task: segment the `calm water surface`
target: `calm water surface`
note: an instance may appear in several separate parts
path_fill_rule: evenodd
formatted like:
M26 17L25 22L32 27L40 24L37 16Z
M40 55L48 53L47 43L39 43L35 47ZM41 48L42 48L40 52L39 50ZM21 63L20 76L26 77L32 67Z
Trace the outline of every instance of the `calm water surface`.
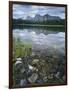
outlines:
M22 42L31 43L32 45L33 52L34 51L39 51L37 50L44 51L45 51L50 54L57 54L57 53L64 56L65 54L65 32L62 32L60 28L59 27L60 31L59 29L58 31L56 27L55 30L51 29L37 28L26 28L28 29L24 28L26 29L22 28L24 29L13 29L13 36L15 39L20 38L20 39Z

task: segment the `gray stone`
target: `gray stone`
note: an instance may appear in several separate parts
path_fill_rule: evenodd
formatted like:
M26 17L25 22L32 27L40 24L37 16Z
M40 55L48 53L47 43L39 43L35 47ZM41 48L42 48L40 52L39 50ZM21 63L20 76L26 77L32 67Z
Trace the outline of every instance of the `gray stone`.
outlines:
M25 68L22 68L21 71L21 73L24 73L25 72Z
M29 65L28 64L29 70L33 71L37 71L39 70L35 67L31 65Z
M38 78L38 74L37 73L33 73L28 79L29 82L32 83L36 82L36 81Z
M34 67L32 65L28 65L29 69L32 70L33 70Z
M19 58L16 58L17 61L21 61L23 59Z
M47 76L46 75L43 79L44 82L47 82L48 80Z
M21 61L16 61L15 64L15 66L22 63Z
M27 71L27 75L29 78L32 74L32 71L30 70Z
M59 78L60 72L57 72L55 75L56 78Z
M61 78L63 78L64 81L65 79L65 75Z
M38 79L36 82L36 83L41 84L45 83L44 82L42 79Z
M51 75L48 75L48 79L53 79L53 74L49 74Z
M25 86L27 84L27 80L26 79L22 79L21 81L20 79L20 86Z
M15 65L16 70L21 69L22 69L23 65L21 61L17 61L16 60Z
M32 62L32 64L38 64L39 60L40 59L34 59Z

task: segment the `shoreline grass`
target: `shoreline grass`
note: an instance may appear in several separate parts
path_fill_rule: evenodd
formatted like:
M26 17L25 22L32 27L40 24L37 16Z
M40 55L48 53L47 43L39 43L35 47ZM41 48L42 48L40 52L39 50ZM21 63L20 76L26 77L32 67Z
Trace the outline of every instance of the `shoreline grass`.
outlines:
M13 24L15 25L26 26L30 26L33 27L31 26L43 27L64 27L64 25L49 25L37 24Z

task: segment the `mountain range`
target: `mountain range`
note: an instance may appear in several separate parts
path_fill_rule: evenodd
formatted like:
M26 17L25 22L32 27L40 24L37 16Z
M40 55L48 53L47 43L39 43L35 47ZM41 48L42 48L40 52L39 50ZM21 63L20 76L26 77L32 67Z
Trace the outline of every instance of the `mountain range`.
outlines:
M42 16L38 14L36 14L35 17L31 18L33 17L28 16L26 20L39 21L45 21L49 20L47 21L52 20L58 20L58 21L62 19L58 16L52 16L48 14L46 14L43 16Z

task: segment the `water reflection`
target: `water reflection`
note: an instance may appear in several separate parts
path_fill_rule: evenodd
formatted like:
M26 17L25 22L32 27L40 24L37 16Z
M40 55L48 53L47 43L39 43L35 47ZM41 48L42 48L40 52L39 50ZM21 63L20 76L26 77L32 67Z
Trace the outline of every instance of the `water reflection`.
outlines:
M55 83L58 84L63 84L65 81L65 72L64 74L65 70L65 32L62 32L61 28L57 29L57 28L52 29L50 28L46 29L48 28L24 28L20 29L13 29L13 62L14 60L13 65L13 78L14 84L12 85L17 86L25 86L29 84L33 85L33 83L40 84L50 84L51 86L52 82L54 85Z
M24 42L31 43L32 45L33 52L34 51L39 51L37 50L43 51L44 50L45 52L45 49L47 53L56 54L54 53L58 54L56 53L60 54L65 55L65 32L62 32L61 27L60 30L55 30L58 28L56 28L53 30L49 28L45 29L47 28L30 28L24 29L25 28L21 29L13 29L13 37L17 38L15 39L20 38L21 41Z

